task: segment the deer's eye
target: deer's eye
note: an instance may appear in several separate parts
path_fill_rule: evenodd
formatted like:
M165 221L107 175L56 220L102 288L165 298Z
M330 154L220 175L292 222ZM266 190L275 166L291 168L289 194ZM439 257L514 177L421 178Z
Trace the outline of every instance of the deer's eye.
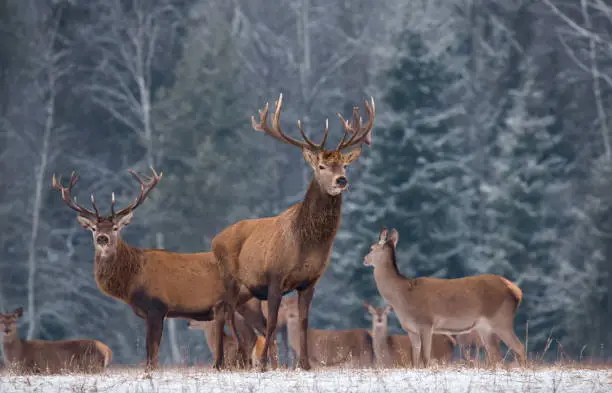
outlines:
M346 163L345 165L344 163L343 168L346 169L348 165Z
M93 227L91 228L92 232L96 232L96 229L97 228Z
M319 169L322 170L324 170L326 167L323 165L319 165Z
M117 231L118 229L118 227L113 227L113 229L112 227L113 231Z

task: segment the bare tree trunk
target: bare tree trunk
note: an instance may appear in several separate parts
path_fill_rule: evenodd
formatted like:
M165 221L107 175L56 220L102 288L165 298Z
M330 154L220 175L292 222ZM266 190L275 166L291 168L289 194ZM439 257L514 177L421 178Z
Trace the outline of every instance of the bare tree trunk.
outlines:
M37 330L36 315L35 288L37 264L36 257L37 243L43 199L43 185L48 163L50 138L54 124L54 96L53 81L51 81L49 96L46 107L46 113L45 128L43 136L43 143L40 155L40 162L36 169L34 201L32 209L32 221L28 251L28 279L27 283L28 291L28 307L27 311L29 322L27 337L28 341L33 338Z

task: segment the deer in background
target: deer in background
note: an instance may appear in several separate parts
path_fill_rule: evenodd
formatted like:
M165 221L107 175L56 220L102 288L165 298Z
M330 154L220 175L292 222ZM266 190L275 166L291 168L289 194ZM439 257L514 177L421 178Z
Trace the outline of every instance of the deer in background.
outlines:
M258 336L255 331L245 320L239 313L235 317L236 327L244 345L251 357L252 366L257 366L263 345L264 339L262 336ZM237 343L232 337L223 331L225 338L223 341L223 348L225 363L228 368L241 369L248 368L248 364L244 362ZM217 330L215 321L203 321L189 320L188 325L188 329L198 329L203 331L210 351L216 357Z
M391 233L384 227L379 234L379 240L371 246L371 250L364 259L365 266L374 266L374 277L378 290L387 303L393 307L403 329L407 331L413 346L412 359L415 366L419 366L419 357L422 346L423 351L424 365L428 367L431 357L432 335L436 333L449 335L467 333L476 330L483 339L490 364L501 362L501 354L496 343L496 335L510 347L521 365L525 363L525 348L514 332L514 318L522 297L522 291L514 284L501 276L491 275L483 275L453 279L444 279L425 277L413 279L403 276L398 269L396 258L396 250L399 234L394 228Z
M327 330L307 328L308 339L309 361L322 366L336 366L371 367L374 362L374 354L372 338L366 329ZM283 299L281 306L287 319L289 346L300 356L299 338L300 328L297 297Z
M412 367L412 345L409 336L397 334L393 335L389 335L388 330L388 315L393 309L388 305L383 308L377 308L372 306L365 302L364 305L366 309L372 317L372 332L374 352L377 366L386 368L395 367ZM434 334L432 340L432 357L442 363L448 363L451 359L455 342L451 337L444 335Z
M338 115L345 129L343 137L335 149L328 150L324 147L328 134L328 122L321 143L316 145L305 134L299 121L298 127L304 141L299 141L286 135L280 128L280 115L283 95L279 96L271 126L267 123L268 105L260 112L260 123L252 119L253 127L284 143L292 145L300 149L305 160L313 169L313 177L308 187L303 201L294 205L276 217L243 220L230 226L218 234L212 241L212 249L222 268L224 280L228 292L227 303L229 316L233 318L233 311L239 303L237 295L245 289L258 299L268 301L268 315L266 339L261 360L261 368L265 370L270 342L275 339L279 308L282 296L294 290L298 291L300 335L299 368L309 370L307 334L309 308L314 292L314 287L329 263L332 244L339 226L341 217L342 193L349 185L346 175L346 168L360 156L362 143L368 143L375 116L374 102L365 104L370 120L363 126L358 113L358 108L354 108L352 122L345 121L339 113ZM349 148L353 149L346 153L342 152Z
M28 373L57 373L65 371L72 372L99 372L104 370L112 360L112 352L109 347L99 341L91 339L81 339L56 341L34 340L20 340L16 321L24 314L21 307L8 314L0 314L0 324L3 328L2 347L3 345L4 360L6 367L16 371Z
M465 358L469 362L473 361L476 362L480 359L480 349L486 347L482 339L476 330L472 331L464 334L460 334L456 336L456 341L461 353ZM495 336L492 345L495 345L498 351L501 353L499 337ZM472 360L471 353L472 346L474 346L475 350L473 359Z
M222 299L225 293L224 283L221 278L219 266L212 252L187 253L176 253L163 250L134 247L124 242L120 236L121 230L131 222L135 209L142 204L162 177L152 167L153 177L143 179L130 170L140 185L140 195L125 208L118 211L114 210L115 200L113 192L111 203L111 215L101 217L91 194L92 212L72 201L71 190L79 178L72 173L69 184L66 188L53 175L53 187L61 192L62 199L68 207L78 212L77 219L82 227L92 232L95 250L94 261L94 276L99 289L105 294L129 304L136 315L146 320L146 370L150 371L158 366L158 354L165 318L182 318L200 320L213 320L215 313L223 313L225 309ZM214 366L218 368L223 367L222 341L218 342ZM238 294L240 299L249 299L250 293ZM218 324L216 329L223 330L224 323ZM246 354L242 356L247 361Z

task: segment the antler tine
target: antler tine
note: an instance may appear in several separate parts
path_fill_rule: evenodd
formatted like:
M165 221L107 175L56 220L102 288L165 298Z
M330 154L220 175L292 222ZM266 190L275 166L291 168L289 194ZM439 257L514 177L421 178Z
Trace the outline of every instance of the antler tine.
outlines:
M303 130L301 120L298 120L298 126L300 133L301 134L303 138L310 147L315 150L322 150L326 140L327 138L328 128L326 125L325 133L322 141L321 144L317 144L313 142L308 138ZM327 125L327 120L326 123Z
M74 202L71 195L71 190L74 185L78 180L78 174L77 176L74 171L72 171L68 187L62 186L61 181L61 175L58 180L53 173L52 180L52 186L61 192L62 198L66 205L72 209L83 215L92 217L99 218L98 211L93 212L77 204L75 199Z
M258 131L263 131L269 135L285 143L293 145L303 149L304 148L311 150L322 150L327 138L328 129L326 121L325 135L321 144L317 144L308 138L304 132L302 126L301 121L298 121L298 127L304 142L299 141L287 135L281 130L280 123L280 116L282 105L282 92L275 104L275 111L272 117L272 127L269 126L267 121L269 106L267 102L263 110L259 110L260 120L257 124L253 115L251 118L253 128Z
M148 195L157 184L162 177L164 172L157 173L153 167L150 167L153 173L153 177L144 176L142 178L132 170L127 171L134 176L140 185L140 193L138 197L131 203L125 208L115 213L114 210L114 194L113 192L111 206L113 217L125 215L131 212L146 200Z
M338 111L337 115L341 121L345 129L345 131L343 137L340 142L336 148L337 152L341 150L344 143L348 134L351 129L350 125L349 125L348 121L345 120L339 112Z
M111 197L111 216L114 217L115 215L114 207L115 205L115 194L116 193L112 192Z
M258 131L263 131L267 134L285 143L293 145L302 148L308 147L308 145L302 142L296 140L284 134L280 128L280 115L282 104L282 92L276 102L275 112L272 119L272 129L269 125L267 120L269 108L269 104L267 102L263 110L259 110L260 122L256 123L254 116L251 117L251 120L253 128Z
M354 107L353 120L351 125L343 119L341 115L339 116L343 123L345 128L349 127L349 131L353 134L346 143L343 137L342 143L338 146L337 150L341 150L364 142L368 143L366 140L373 126L375 115L375 105L373 97L371 97L371 104L365 101L366 110L368 114L368 122L362 127L362 121L358 114L358 108Z
M94 210L97 216L99 216L99 212L95 203L94 196L92 192L90 195L90 197L91 203Z

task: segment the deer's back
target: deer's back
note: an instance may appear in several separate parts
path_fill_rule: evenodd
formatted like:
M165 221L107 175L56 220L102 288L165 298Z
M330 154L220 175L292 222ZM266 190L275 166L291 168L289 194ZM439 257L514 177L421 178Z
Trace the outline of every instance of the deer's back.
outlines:
M22 356L23 358L23 367L29 371L58 373L65 370L72 371L79 371L94 372L101 371L105 365L107 354L100 350L107 346L95 340L85 339L79 339L77 340L69 340L53 341L35 340L23 342Z
M412 280L411 287L403 292L406 300L415 314L423 313L441 318L463 318L468 319L483 316L487 317L495 314L503 303L512 299L512 295L503 277L494 275L480 275L454 279L444 279L425 277ZM401 308L396 310L401 312Z

